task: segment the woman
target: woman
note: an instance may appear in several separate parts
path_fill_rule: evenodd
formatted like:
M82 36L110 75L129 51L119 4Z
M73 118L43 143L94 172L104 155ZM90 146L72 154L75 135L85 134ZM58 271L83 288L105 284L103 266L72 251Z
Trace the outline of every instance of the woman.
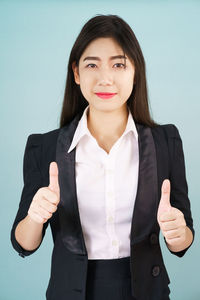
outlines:
M177 127L172 124L160 125L151 120L148 104L144 59L138 42L132 30L126 22L116 15L97 15L85 24L75 42L70 54L66 86L60 122L60 128L43 134L32 134L28 137L24 157L24 186L18 211L11 232L11 240L14 248L23 257L30 255L38 249L44 237L47 226L50 222L54 244L50 279L46 294L47 300L98 300L102 299L117 300L162 300L169 299L170 290L168 286L170 282L163 260L159 243L160 229L170 252L181 258L193 242L194 234L185 170L182 142Z

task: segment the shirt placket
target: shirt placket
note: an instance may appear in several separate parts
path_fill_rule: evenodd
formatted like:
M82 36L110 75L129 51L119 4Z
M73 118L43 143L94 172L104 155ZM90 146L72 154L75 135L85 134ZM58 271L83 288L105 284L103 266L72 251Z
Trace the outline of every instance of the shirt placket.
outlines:
M105 161L105 196L106 206L105 204L106 210L106 225L107 233L109 237L112 256L118 258L119 254L119 240L116 234L115 227L115 218L116 220L115 211L116 200L115 196L114 183L115 160L116 152L112 151L112 155L108 155L106 160Z

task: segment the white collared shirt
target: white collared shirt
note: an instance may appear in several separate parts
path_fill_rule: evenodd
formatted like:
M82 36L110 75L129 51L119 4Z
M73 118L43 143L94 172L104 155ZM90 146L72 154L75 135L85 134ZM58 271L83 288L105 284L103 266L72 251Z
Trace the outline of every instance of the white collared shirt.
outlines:
M88 105L85 109L77 127L70 147L68 153L76 147L76 163L75 167L76 173L76 186L79 211L80 218L85 242L88 254L88 259L109 259L120 258L130 256L130 236L131 224L138 182L139 155L138 148L138 134L130 109L126 128L122 135L115 143L108 154L104 149L100 147L97 141L91 134L87 126L87 117Z

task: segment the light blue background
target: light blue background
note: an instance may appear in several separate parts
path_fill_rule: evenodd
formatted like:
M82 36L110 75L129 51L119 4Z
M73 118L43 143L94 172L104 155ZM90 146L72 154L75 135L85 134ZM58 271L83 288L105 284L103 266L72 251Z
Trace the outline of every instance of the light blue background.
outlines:
M150 101L153 118L161 124L172 123L178 127L183 143L186 165L186 172L196 235L195 243L182 259L174 256L169 252L160 236L164 259L171 281L170 287L172 300L195 300L200 299L200 293L199 272L200 268L199 251L200 247L199 214L200 210L198 189L199 185L199 115L200 111L199 98L199 76L200 64L199 60L200 46L200 1L104 1L44 1L0 1L0 92L1 110L0 114L1 138L1 194L0 227L1 231L0 280L0 300L40 300L45 299L45 294L50 274L51 253L53 245L50 228L48 227L44 240L40 248L33 255L22 259L12 247L10 240L10 232L18 207L23 185L23 157L25 145L28 135L32 133L42 133L58 128L66 77L68 58L73 44L84 23L97 14L117 14L130 24L136 35L142 48L146 63Z

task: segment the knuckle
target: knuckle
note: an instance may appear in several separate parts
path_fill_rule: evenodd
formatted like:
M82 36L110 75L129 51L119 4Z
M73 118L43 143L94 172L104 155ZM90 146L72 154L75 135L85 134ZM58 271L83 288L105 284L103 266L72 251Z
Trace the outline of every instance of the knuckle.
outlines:
M163 224L162 227L163 230L167 230L167 225Z
M48 212L47 211L43 211L42 210L41 215L43 219L45 218L49 219L50 216Z
M51 214L48 210L44 209L43 208L44 216L48 218L51 217Z
M165 236L166 238L170 238L170 234L167 232L165 232Z
M47 218L51 218L52 217L52 213L48 212L47 216L49 217Z
M54 212L57 210L57 206L55 205L53 209L53 213Z
M52 212L50 213L53 213L55 212L55 205L51 205L52 206L48 209Z
M58 197L54 192L53 199L53 203L56 205L58 202Z

